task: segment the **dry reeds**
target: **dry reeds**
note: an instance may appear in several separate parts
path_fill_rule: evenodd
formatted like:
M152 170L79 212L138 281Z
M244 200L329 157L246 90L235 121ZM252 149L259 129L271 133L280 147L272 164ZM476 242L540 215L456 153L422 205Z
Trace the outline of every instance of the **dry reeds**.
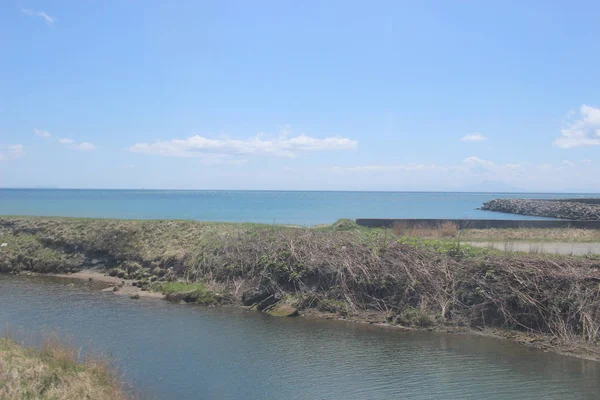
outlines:
M121 384L108 363L102 359L89 357L80 360L77 350L63 344L55 338L49 338L45 340L40 350L23 347L13 340L6 338L0 338L0 393L0 398L8 400L26 399L45 399L78 400L82 399L99 400L120 400L126 398L121 388Z
M449 221L444 221L440 226L416 225L410 225L399 222L394 223L391 230L397 235L403 237L407 236L410 237L437 238L454 238L458 236L459 231L458 226L456 223Z

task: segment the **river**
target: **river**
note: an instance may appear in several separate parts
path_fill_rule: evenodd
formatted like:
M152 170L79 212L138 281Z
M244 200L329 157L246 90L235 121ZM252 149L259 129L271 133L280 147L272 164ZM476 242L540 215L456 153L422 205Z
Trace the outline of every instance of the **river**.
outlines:
M478 336L454 335L429 332L405 332L360 324L302 318L281 319L236 308L217 309L175 304L156 299L135 300L89 288L83 282L67 288L65 280L36 277L0 275L0 325L22 334L32 342L37 341L35 332L57 332L83 348L105 353L114 359L125 379L131 383L141 398L164 399L496 399L597 399L600 392L600 364L528 348L505 341Z

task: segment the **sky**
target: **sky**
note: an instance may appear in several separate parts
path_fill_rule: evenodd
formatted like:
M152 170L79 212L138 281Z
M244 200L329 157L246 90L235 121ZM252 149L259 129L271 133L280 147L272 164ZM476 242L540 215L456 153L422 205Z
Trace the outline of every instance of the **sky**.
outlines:
M211 189L452 191L486 187L549 192L600 192L600 1L269 1L1 0L0 5L0 187Z

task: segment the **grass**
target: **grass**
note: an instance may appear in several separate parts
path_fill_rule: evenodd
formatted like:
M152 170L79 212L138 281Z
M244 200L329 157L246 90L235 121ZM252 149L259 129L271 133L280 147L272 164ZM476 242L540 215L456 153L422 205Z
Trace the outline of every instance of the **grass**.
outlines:
M401 224L395 224L391 230L398 236L404 237L434 239L445 240L459 240L465 242L514 242L518 241L537 242L570 242L579 243L600 242L600 230L588 229L562 228L517 228L501 229L497 228L487 229L465 229L459 230L455 223L447 222L438 227L418 226L409 226Z
M47 339L40 349L23 347L13 340L6 338L0 338L0 398L8 400L27 399L36 399L43 400L47 399L76 400L84 399L95 400L117 400L126 398L121 389L121 384L112 370L106 362L102 360L90 358L83 360L78 360L78 351L62 344L58 340Z
M476 247L458 240L447 240L431 239L419 237L403 237L398 240L401 243L431 250L435 252L448 255L457 258L465 258L482 257L490 253L491 249Z
M518 229L469 229L462 231L461 236L462 240L467 241L472 241L487 242L491 241L498 242L517 241L540 242L568 242L579 243L600 242L600 230L567 228L559 229L531 228L520 228Z
M223 301L224 297L209 290L204 283L197 282L195 283L173 282L164 282L155 284L152 286L152 290L166 294L167 299L171 301L184 301L188 303L195 303L205 305L212 305L217 304Z
M400 223L395 223L392 228L392 231L397 235L403 237L414 237L437 238L457 238L459 234L458 226L454 222L447 221L438 227L420 226L416 226L412 225L410 226Z

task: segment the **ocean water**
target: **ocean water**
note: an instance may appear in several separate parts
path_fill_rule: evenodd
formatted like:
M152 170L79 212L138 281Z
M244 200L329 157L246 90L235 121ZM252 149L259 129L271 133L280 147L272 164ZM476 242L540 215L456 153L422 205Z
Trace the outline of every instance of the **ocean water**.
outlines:
M114 190L28 189L0 189L0 215L20 215L144 219L188 219L210 221L291 224L309 226L334 222L341 218L443 218L492 219L537 219L541 218L489 212L477 210L483 203L494 198L509 197L532 198L562 198L595 196L590 194L548 194L412 192L341 192L309 191L268 191Z

